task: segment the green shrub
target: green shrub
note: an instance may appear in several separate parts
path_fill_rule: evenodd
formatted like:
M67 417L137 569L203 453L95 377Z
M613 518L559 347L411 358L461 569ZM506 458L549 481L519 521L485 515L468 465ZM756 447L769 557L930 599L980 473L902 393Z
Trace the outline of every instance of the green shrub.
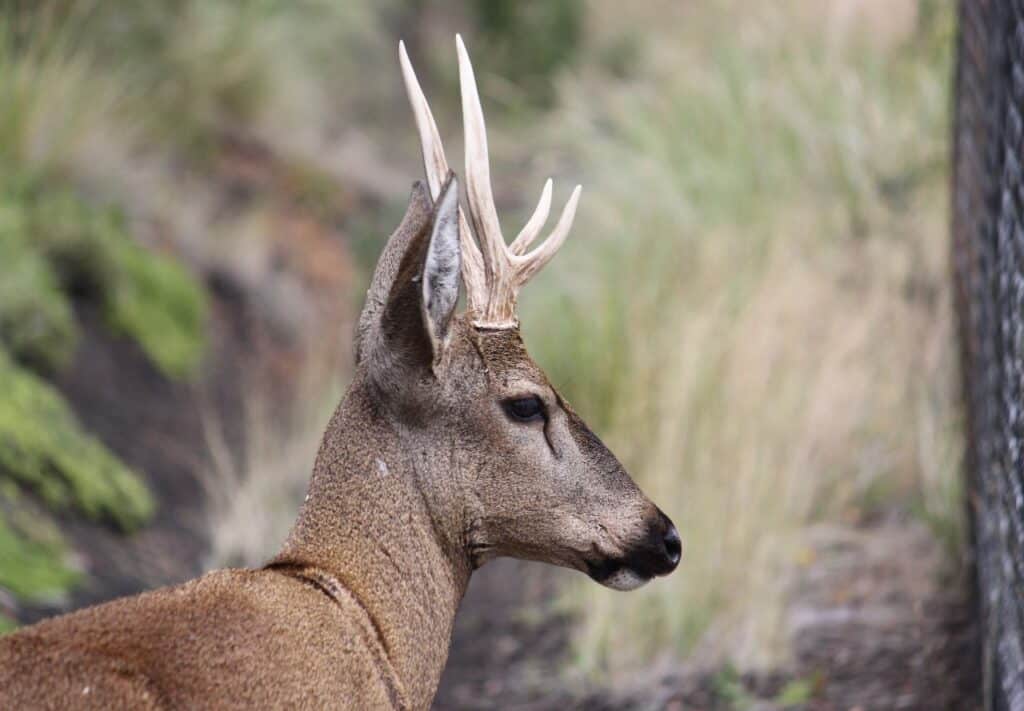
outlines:
M169 377L182 378L194 373L203 355L207 306L204 288L180 265L166 257L145 251L130 235L119 210L88 203L71 190L34 181L7 180L0 194L0 275L12 274L0 288L0 340L18 360L52 371L68 361L74 346L74 327L68 293L100 303L111 327L137 341L152 361Z
M76 584L81 574L65 565L67 550L55 529L29 536L11 526L0 515L0 587L9 591L21 600L36 602L57 599ZM14 622L0 615L0 634L14 628Z
M92 519L111 521L123 530L134 529L148 519L154 508L153 500L142 482L97 440L85 433L57 391L43 380L16 365L0 350L0 382L4 383L4 396L0 401L0 476L9 477L32 490L50 507L58 510L74 508Z
M25 225L26 239L31 247L44 255L60 278L62 286L66 292L101 298L111 282L119 278L115 256L121 242L130 238L122 229L114 213L88 204L69 190L40 183L26 189L22 187L13 197L25 205L28 218Z
M77 339L77 331L69 303L60 290L59 280L44 257L28 247L25 238L23 211L13 204L0 202L0 341L16 359L42 372L55 372L70 362Z
M113 327L136 340L151 359L169 376L181 378L194 373L203 356L207 305L204 292L184 268L170 259L150 253L130 242L122 242L115 253L118 277L108 288L105 299L106 316Z

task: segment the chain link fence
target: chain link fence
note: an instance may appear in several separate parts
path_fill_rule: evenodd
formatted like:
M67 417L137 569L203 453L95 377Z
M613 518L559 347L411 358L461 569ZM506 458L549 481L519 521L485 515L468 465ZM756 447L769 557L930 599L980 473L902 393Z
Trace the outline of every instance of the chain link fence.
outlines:
M968 433L967 473L982 622L982 645L986 708L999 710L1024 709L1024 151L1024 0L961 0L957 64L953 188L953 261Z

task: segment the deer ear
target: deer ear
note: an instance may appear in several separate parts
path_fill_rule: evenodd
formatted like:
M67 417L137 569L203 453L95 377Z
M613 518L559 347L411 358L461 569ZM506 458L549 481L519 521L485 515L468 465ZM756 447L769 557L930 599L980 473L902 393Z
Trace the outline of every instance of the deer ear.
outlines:
M413 186L406 214L398 227L388 240L379 258L367 292L364 307L361 313L355 338L355 354L357 363L361 363L368 352L374 350L379 334L379 327L383 312L394 287L399 270L406 255L430 225L433 211L428 188L418 180Z
M424 322L436 353L447 341L449 326L455 311L459 295L461 267L461 259L459 225L458 182L454 174L449 173L449 177L442 189L435 206L430 237L421 273L422 296L421 308Z
M432 369L437 362L447 342L451 321L459 295L461 257L459 237L458 184L453 174L449 174L430 215L430 219L406 245L376 325L370 329L368 341L361 347L371 359L369 365L378 384L388 387L403 382L403 375L424 369Z

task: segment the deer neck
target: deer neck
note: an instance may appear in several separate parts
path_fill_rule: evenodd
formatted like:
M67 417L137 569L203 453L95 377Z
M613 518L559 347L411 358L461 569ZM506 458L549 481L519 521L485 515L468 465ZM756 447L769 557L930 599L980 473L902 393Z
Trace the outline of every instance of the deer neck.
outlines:
M318 455L308 494L283 550L270 565L311 566L336 579L361 604L375 627L386 655L412 707L428 707L446 662L455 615L468 583L471 566L462 541L462 526L458 512L450 505L452 492L434 491L434 482L426 481L435 463L428 461L427 449L416 445L414 434L405 431L377 406L369 385L356 383L332 417Z

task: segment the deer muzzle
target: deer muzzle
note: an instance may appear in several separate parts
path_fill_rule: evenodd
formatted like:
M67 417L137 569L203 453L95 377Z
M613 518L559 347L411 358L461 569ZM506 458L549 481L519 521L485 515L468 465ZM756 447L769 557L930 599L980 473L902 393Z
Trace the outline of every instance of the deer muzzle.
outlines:
M670 519L659 509L655 508L655 515L648 521L646 533L623 556L594 561L587 561L587 570L591 578L605 586L618 590L631 590L641 586L656 577L667 575L675 570L682 557L682 545L678 531Z

